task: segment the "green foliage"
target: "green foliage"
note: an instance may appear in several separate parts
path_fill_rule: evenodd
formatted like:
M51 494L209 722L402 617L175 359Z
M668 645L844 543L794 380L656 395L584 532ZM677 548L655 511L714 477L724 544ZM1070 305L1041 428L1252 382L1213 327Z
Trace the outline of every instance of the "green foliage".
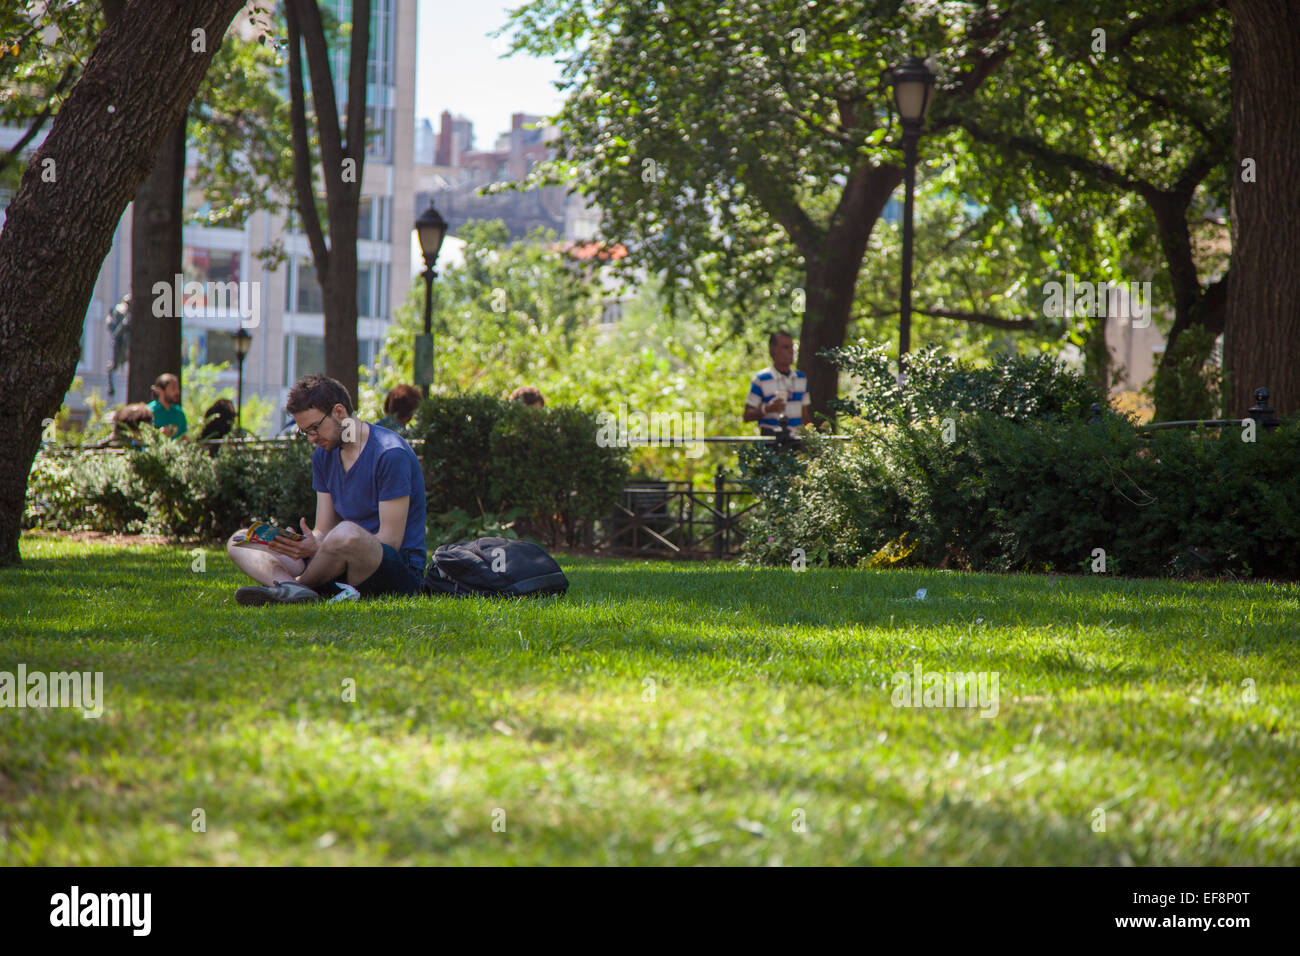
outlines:
M525 509L514 508L499 514L482 514L476 517L459 508L454 508L449 511L430 516L426 543L430 552L443 544L456 543L475 540L485 537L497 537L517 540L519 536L514 527L515 522L525 515Z
M113 453L91 454L37 455L28 479L23 527L38 527L50 530L75 531L88 529L121 533L140 533L148 517L147 508L143 502L144 491L126 455Z
M756 335L748 341L731 338L714 310L669 313L656 283L649 280L621 301L621 319L601 325L603 306L615 298L615 280L574 262L553 246L554 235L539 231L527 242L510 243L503 223L470 223L459 231L465 242L465 265L450 267L434 284L436 382L433 397L484 393L504 397L520 384L539 387L547 401L617 414L620 403L632 412L702 415L704 434L723 435L751 431L740 419L751 377L768 364L765 338ZM360 386L362 415L377 414L386 390L411 378L414 335L423 329L424 286L418 281L406 303L397 309L380 360L376 387ZM731 452L724 446L710 446L703 456L692 458L681 448L637 448L631 458L638 470L671 479L711 478L716 469L731 464ZM459 505L472 514L480 513L471 493ZM602 282L609 282L610 292L601 294Z
M29 3L7 4L0 12L0 125L18 128L26 132L45 114L45 131L78 80L103 28L102 5L71 0L51 0L40 4ZM25 156L8 157L0 152L0 189L15 190L25 167Z
M878 423L892 422L900 413L907 421L955 412L986 412L1019 421L1035 418L1086 417L1093 403L1104 403L1102 393L1089 381L1049 356L998 355L986 368L952 358L934 347L909 354L905 381L900 385L885 348L860 344L828 351L828 355L857 385L852 397L836 401L837 408Z
M203 413L218 399L225 398L238 405L236 390L231 387L217 387L216 382L218 374L229 369L228 363L216 364L187 364L183 370L182 404L188 424L187 436L192 440L197 439L204 426ZM243 430L253 436L266 434L269 424L275 420L276 407L274 403L246 389L241 416Z
M500 500L503 506L524 508L532 522L552 545L562 543L576 547L591 522L608 514L624 489L629 470L625 450L615 447L601 448L595 439L600 427L595 414L576 407L554 406L537 409L513 403L492 431L490 453L493 498Z
M255 41L242 39L237 30L230 30L220 45L189 110L188 144L198 151L199 161L191 187L203 197L203 204L188 211L195 222L208 227L242 228L250 214L260 210L276 213L284 212L293 193L293 161L289 103L281 88L285 59L266 31ZM263 15L263 26L285 34L284 24ZM315 132L314 125L309 125L309 135Z
M947 441L940 420L845 423L853 442L814 444L804 473L792 479L784 496L770 496L748 542L748 556L764 564L788 563L791 548L825 548L833 566L869 565L893 554L904 537L913 547L906 560L920 565L994 571L1091 571L1097 548L1106 552L1106 572L1145 576L1223 574L1300 578L1300 470L1300 425L1292 424L1244 443L1237 428L1216 432L1162 431L1143 439L1128 420L1112 415L1093 425L1073 419L1013 421L992 412L956 415L954 441Z
M1155 418L1160 421L1206 420L1218 418L1223 400L1223 378L1221 366L1208 361L1214 346L1214 337L1203 326L1193 326L1181 333L1174 347L1173 361L1153 378L1150 390L1155 406Z
M141 429L140 447L121 454L112 452L51 455L37 455L29 478L24 526L58 530L94 530L127 533L151 532L177 539L223 539L255 517L297 526L300 517L314 518L315 494L311 487L310 444L300 441L280 443L270 448L226 446L213 458L200 446L166 438L149 429Z
M429 513L493 516L520 508L528 521L550 544L577 544L589 524L607 514L624 486L628 472L626 449L600 447L596 440L598 424L594 413L572 406L552 405L540 409L504 402L490 396L472 395L430 398L420 407L418 428L426 435L423 455ZM517 515L498 519L502 524L517 520Z
M425 437L422 453L428 514L439 514L457 509L472 515L484 514L491 502L492 463L490 457L492 429L505 414L507 403L490 395L472 393L455 397L435 395L421 404L415 420L415 432Z

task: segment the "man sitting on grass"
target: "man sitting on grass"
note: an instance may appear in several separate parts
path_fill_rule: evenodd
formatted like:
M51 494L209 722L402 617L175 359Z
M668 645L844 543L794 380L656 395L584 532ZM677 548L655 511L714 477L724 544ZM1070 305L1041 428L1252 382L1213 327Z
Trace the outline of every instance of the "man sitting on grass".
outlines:
M298 425L298 432L317 446L312 455L313 487L318 496L314 531L301 517L302 541L291 541L280 535L267 545L234 546L247 537L247 529L236 533L227 544L227 552L237 566L261 585L238 588L235 601L242 605L309 602L348 594L336 582L345 582L365 597L420 593L425 564L425 488L420 463L405 440L387 429L353 419L349 393L341 383L320 374L301 378L288 393L286 408Z

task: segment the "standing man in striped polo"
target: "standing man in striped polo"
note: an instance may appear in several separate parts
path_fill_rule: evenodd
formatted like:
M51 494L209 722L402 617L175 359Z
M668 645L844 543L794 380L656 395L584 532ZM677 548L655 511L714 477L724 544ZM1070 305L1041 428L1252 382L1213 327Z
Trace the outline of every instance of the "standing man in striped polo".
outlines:
M792 334L779 330L769 337L769 352L772 359L772 366L756 374L752 380L743 415L744 422L758 422L759 434L781 436L783 424L795 435L802 424L802 407L806 400L807 380L805 373L794 369L795 347Z

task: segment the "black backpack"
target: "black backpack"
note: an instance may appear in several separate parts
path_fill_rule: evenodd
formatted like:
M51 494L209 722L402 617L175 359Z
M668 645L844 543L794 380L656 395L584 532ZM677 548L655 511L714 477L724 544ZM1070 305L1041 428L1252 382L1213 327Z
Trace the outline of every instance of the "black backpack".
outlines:
M475 596L535 596L566 593L569 583L557 562L541 547L531 542L493 537L488 537L469 542L443 545L436 549L425 575L421 591L426 595Z

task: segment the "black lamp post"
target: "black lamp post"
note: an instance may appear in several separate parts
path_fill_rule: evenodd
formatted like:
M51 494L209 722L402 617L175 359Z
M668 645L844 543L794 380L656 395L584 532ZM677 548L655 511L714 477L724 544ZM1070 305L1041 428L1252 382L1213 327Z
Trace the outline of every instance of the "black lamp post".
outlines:
M435 264L449 225L430 203L429 207L414 223L426 267L423 275L426 287L426 297L424 313L424 335L416 338L413 374L417 385L423 385L425 397L428 397L433 380L433 336L431 330L431 304L433 280L436 276Z
M238 362L237 411L237 433L242 433L242 372L244 361L250 349L252 336L241 326L232 336Z
M917 146L925 116L932 98L934 75L920 58L910 55L891 74L895 103L902 123L905 166L905 193L900 304L899 371L900 377L905 373L906 355L910 346L914 176L917 159Z

